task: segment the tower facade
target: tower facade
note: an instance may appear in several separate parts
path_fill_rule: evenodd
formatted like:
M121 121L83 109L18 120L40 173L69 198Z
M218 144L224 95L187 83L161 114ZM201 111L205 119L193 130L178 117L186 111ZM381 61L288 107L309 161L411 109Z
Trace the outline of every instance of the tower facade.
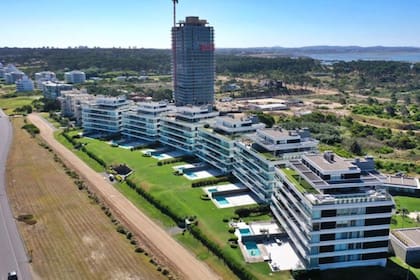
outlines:
M214 36L213 27L209 26L206 20L200 19L197 17L186 17L185 21L180 21L178 25L172 28L173 65L172 66L174 85L174 97L176 106L191 105L201 105L214 103L214 89L215 71L214 48Z

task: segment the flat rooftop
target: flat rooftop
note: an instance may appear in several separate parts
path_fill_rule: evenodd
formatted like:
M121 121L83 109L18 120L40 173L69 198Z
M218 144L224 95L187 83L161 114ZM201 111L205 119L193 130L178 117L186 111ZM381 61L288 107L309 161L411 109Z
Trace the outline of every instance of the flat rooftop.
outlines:
M335 154L333 160L329 161L321 154L311 154L309 155L305 155L304 158L308 159L317 166L321 169L325 171L346 170L353 170L358 167L351 162L350 160L346 160L336 155Z
M294 137L299 137L299 134L293 131L291 131L283 129L263 129L259 131L267 135L272 138L276 139L289 137L293 136Z
M420 227L416 227L418 228L412 228L398 229L391 231L394 236L408 247L420 247Z
M419 188L420 187L417 182L416 178L411 177L397 176L388 176L384 179L384 183L389 184L396 185L400 185L408 187L417 188Z

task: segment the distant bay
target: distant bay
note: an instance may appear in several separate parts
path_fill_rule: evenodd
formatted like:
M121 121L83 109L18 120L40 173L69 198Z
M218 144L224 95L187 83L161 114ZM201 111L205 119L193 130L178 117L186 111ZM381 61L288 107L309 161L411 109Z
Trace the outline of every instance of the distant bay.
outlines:
M327 61L344 61L349 62L347 61L367 60L369 61L374 60L397 61L409 62L413 63L420 62L420 52L382 52L378 53L372 52L356 52L354 53L305 53L304 55L318 60Z

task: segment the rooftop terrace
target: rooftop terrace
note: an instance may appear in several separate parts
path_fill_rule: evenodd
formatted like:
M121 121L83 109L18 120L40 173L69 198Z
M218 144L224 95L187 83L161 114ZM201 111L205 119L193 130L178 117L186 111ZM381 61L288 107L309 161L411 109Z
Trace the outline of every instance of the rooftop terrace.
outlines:
M403 229L397 229L392 231L392 234L406 246L409 247L420 247L420 228L407 228Z

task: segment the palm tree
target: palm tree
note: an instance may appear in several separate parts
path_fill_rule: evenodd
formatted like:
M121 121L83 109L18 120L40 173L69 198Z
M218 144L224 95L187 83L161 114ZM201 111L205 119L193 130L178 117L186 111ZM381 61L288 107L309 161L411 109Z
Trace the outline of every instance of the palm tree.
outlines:
M402 210L402 216L403 220L402 227L404 227L404 224L405 218L405 216L406 218L409 213L408 209L404 208Z

